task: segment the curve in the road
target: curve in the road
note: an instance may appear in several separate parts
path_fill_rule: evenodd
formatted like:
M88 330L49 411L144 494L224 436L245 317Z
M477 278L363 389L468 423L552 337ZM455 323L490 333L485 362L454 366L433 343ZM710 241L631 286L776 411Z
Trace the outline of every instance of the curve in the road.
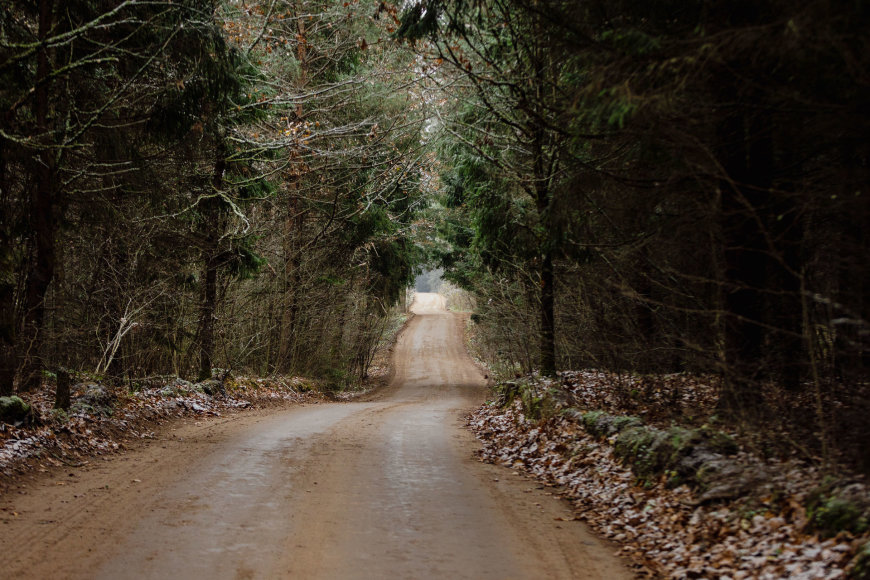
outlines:
M463 316L445 311L443 296L417 293L413 309L416 314L397 343L394 356L395 376L383 393L366 402L316 405L214 424L182 427L162 442L124 461L83 472L68 490L81 492L70 500L44 482L22 497L20 509L32 518L47 505L52 518L47 524L7 526L0 539L15 551L16 578L302 578L306 579L445 578L631 578L631 574L612 553L613 549L571 519L570 507L508 470L479 463L473 457L474 439L462 426L462 413L483 400L486 381L464 351Z

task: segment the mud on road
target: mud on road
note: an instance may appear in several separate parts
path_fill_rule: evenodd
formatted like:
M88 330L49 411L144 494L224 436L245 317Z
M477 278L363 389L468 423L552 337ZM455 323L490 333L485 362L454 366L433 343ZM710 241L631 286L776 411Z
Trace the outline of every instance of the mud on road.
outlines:
M614 549L573 519L570 506L533 482L505 468L482 464L475 459L476 440L463 426L463 414L483 401L486 381L464 351L463 316L445 311L441 296L419 293L414 308L416 315L395 344L393 379L387 387L365 401L309 405L290 409L255 411L231 417L175 424L145 448L41 478L0 499L7 516L0 528L4 557L3 578L285 578L324 579L377 578L631 578L631 573L613 554Z

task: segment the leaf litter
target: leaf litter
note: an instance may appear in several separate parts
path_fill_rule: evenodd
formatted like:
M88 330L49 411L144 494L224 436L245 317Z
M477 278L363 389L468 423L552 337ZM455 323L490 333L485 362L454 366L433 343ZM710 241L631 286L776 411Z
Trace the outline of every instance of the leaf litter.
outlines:
M88 463L88 459L125 450L132 441L155 438L155 429L168 421L183 417L218 417L241 410L289 404L317 403L328 399L312 381L300 377L234 378L226 383L227 397L208 395L191 383L174 377L167 379L153 380L132 394L126 387L114 389L81 382L73 387L72 405L68 413L53 409L55 388L48 382L39 390L26 394L27 402L35 408L41 420L35 426L14 426L0 421L0 491L8 490L15 476L34 470L44 472L53 467L79 467ZM112 403L104 405L89 404L95 389L101 390Z
M755 493L730 501L702 501L697 491L685 485L669 488L665 477L643 481L614 455L613 439L597 439L586 431L575 413L562 413L567 408L604 409L611 413L626 412L626 384L617 384L604 373L593 371L561 372L558 381L529 376L529 382L539 395L550 393L557 401L556 408L539 419L527 418L519 398L504 406L491 401L468 416L468 425L483 443L480 459L522 471L557 489L573 503L578 518L620 546L619 554L634 562L639 576L676 578L845 579L856 563L856 555L868 541L868 534L854 535L844 530L831 538L820 538L808 524L806 500L824 481L825 473L818 465L793 459L764 459L742 448L735 458L747 470L765 472L766 484ZM699 408L715 403L715 388L708 383L674 374L657 383L678 382L679 401L674 401L674 388L659 388L651 397L660 396L662 404ZM654 404L644 413L629 409L655 424L657 415ZM857 475L853 486L868 494L862 479Z

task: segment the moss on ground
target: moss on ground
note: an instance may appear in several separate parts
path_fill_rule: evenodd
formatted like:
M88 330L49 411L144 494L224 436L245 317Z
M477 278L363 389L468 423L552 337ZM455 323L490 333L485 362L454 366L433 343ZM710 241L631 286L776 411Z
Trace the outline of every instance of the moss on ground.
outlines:
M12 424L29 421L32 413L32 407L18 396L4 396L0 398L0 421Z
M592 411L583 414L581 421L584 426L589 433L596 437L603 438L618 434L627 429L644 425L640 418L629 416L617 416L609 415L602 411Z
M675 426L665 430L647 426L638 417L610 415L601 411L591 411L581 415L581 423L590 434L599 438L614 437L614 454L632 469L639 479L648 482L664 474L668 475L670 486L684 483L700 487L703 480L704 462L684 462L686 458L692 454L702 453L707 456L731 455L737 451L737 446L733 439L726 434L705 428L691 429Z
M847 576L853 580L870 580L870 542L865 542L858 550L855 556L849 566L847 572Z
M521 403L524 415L531 420L542 420L553 416L558 412L559 407L551 393L540 393L536 385L525 380L500 383L493 388L498 395L498 403L503 409L519 399Z
M822 485L809 495L806 504L808 523L808 528L814 532L825 538L834 536L841 531L847 531L856 535L860 535L870 530L870 505L865 505L857 498L852 496L849 486L839 486L832 480Z

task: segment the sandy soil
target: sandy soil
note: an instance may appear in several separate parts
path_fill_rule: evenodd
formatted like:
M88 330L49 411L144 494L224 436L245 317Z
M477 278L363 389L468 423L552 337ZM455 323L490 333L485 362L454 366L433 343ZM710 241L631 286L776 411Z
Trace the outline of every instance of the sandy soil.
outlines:
M592 535L551 492L507 469L479 463L473 456L478 444L462 425L462 415L483 400L486 381L465 353L462 337L463 316L445 311L442 296L418 293L413 318L395 346L395 376L388 386L367 400L260 411L204 421L179 423L165 430L148 446L80 468L38 476L0 498L0 540L4 548L3 578L302 578L307 579L398 578L631 578L631 572L613 555L614 547Z

